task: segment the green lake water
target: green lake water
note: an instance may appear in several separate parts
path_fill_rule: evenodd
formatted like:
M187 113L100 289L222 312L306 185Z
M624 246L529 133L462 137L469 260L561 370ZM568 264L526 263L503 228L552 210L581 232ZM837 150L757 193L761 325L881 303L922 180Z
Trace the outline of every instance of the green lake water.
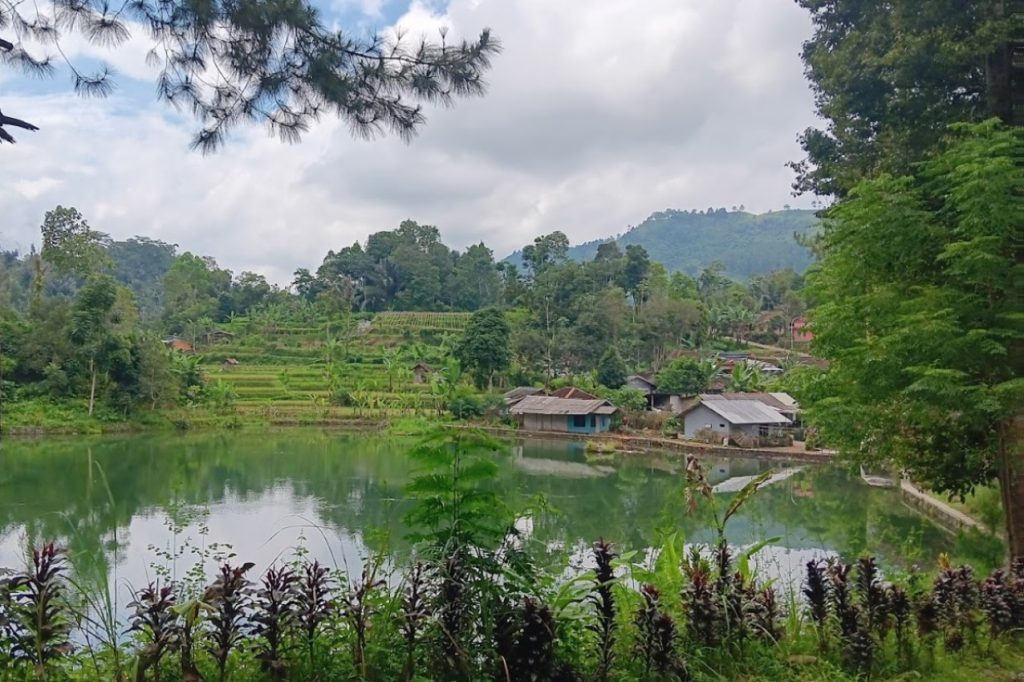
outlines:
M50 539L67 548L77 568L119 586L140 586L156 578L160 567L180 578L195 561L191 548L227 544L240 561L253 561L259 569L293 555L296 547L325 563L354 572L369 553L386 549L400 560L409 550L403 518L411 503L402 493L414 470L406 454L412 441L398 438L297 429L280 431L11 441L0 443L0 566L21 566L26 545ZM590 465L580 443L530 442L508 445L502 456L497 484L511 508L539 510L517 522L532 547L551 561L582 563L586 547L602 536L623 549L648 550L667 532L678 532L690 543L713 538L706 516L686 514L678 458L630 454L611 465ZM759 554L761 569L785 579L798 576L808 558L835 554L851 560L866 550L878 554L884 566L930 565L941 551L984 570L1002 558L998 542L949 535L901 504L895 491L871 489L838 466L805 466L791 476L765 487L728 525L729 540L742 547L771 536L779 539ZM755 474L770 467L765 461L708 459L705 463L712 483Z

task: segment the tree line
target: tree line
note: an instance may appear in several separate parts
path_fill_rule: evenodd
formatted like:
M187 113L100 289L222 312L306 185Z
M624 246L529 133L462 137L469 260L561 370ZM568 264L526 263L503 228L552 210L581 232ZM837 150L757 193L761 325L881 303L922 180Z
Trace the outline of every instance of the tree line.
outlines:
M196 397L198 370L171 366L187 360L165 353L161 341L170 334L194 343L215 327L240 316L274 314L307 326L387 310L426 311L496 311L501 320L473 326L459 345L459 360L478 377L479 387L493 386L495 378L526 383L597 370L602 357L631 371L660 368L673 350L684 344L695 346L723 337L774 339L785 330L787 321L804 309L802 276L790 270L768 273L739 284L726 276L721 263L712 263L696 278L668 272L639 245L602 244L592 260L580 263L569 258L569 239L560 231L539 237L522 249L523 267L497 260L483 242L459 251L443 244L438 228L406 220L397 229L371 234L365 242L328 252L315 273L299 268L291 290L277 287L255 272L231 273L211 258L179 251L176 245L141 237L118 241L93 228L75 208L57 207L45 215L41 228L41 249L22 256L8 250L0 261L0 323L3 329L4 378L8 400L18 385L21 396L87 397L91 413L97 400L126 412L136 407Z

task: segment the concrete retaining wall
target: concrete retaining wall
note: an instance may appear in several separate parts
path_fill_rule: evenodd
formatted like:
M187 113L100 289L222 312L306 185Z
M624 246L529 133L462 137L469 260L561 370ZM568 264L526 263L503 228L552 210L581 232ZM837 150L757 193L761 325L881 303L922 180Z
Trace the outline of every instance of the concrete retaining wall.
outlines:
M990 530L983 524L960 511L939 500L935 499L907 480L902 480L899 489L901 498L907 505L933 520L940 526L952 532L974 529L984 534L991 534Z

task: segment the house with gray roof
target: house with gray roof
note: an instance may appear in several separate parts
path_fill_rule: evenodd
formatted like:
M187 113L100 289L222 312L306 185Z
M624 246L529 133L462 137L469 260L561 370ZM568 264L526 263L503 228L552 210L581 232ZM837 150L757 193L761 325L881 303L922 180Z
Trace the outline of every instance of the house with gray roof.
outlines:
M531 431L565 432L572 433L596 433L608 431L611 427L611 417L618 409L608 401L601 399L578 399L539 395L532 395L523 398L509 407L509 413L518 419L523 429Z
M510 406L531 395L546 395L543 389L529 386L520 386L507 391L503 396L506 406Z
M777 409L760 400L750 399L727 399L719 395L702 394L683 409L678 416L682 423L682 433L686 438L711 442L732 442L748 447L769 444L783 444L784 430L792 424L792 420Z

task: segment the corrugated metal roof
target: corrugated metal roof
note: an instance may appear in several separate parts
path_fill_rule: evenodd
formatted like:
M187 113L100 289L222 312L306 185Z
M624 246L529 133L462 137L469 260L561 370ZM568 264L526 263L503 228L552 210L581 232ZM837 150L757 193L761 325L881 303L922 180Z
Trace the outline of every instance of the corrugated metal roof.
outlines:
M753 400L702 399L702 404L734 425L751 424L787 424L791 421L779 412L759 401Z
M798 406L793 398L785 393L747 392L724 392L713 397L731 401L744 400L753 400L764 403L768 406L785 414L795 412L798 408Z
M787 393L783 392L772 392L768 394L788 407L799 408L799 405L793 397Z
M543 390L538 388L526 386L520 386L512 389L506 392L503 397L508 401L515 400L519 400L525 397L543 392Z
M546 396L528 396L521 400L509 410L513 414L581 415L590 414L613 414L617 409L607 401L599 399L592 400L570 399Z

